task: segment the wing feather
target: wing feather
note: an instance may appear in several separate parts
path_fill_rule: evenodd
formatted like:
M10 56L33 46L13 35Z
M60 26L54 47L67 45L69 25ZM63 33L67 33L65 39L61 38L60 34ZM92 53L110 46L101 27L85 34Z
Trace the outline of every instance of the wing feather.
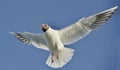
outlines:
M17 39L18 39L22 42L26 44L31 45L31 44L37 48L44 49L44 50L48 50L47 44L46 43L45 38L43 34L38 34L27 32L20 33L18 32L9 32L14 35L15 35Z
M113 13L117 10L118 6L117 6L115 7L114 7L105 11L99 13L88 17L87 18L83 18L79 20L79 21L71 25L60 30L58 30L58 31L60 38L64 45L72 44L73 43L79 40L87 35L93 30L98 28L103 25L106 21L110 19Z

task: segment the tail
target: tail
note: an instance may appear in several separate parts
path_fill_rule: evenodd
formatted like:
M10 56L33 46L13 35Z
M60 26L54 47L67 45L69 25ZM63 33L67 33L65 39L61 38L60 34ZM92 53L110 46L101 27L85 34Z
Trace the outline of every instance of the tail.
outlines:
M65 48L65 47L61 50L59 50L59 53L57 56L56 52L53 56L53 54L50 54L46 62L46 64L52 68L60 68L64 66L65 64L71 60L74 53L74 50L69 48ZM56 57L58 56L58 58Z

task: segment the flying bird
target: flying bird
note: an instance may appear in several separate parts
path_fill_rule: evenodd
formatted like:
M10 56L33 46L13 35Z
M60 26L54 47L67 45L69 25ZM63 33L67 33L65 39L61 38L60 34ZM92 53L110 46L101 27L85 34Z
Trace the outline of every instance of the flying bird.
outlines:
M35 46L36 48L43 49L51 52L50 53L50 54L46 62L46 64L52 68L60 68L64 66L66 64L71 60L73 55L74 55L74 50L70 48L63 46L66 45L72 44L81 39L87 35L92 31L98 28L104 24L107 20L111 18L112 14L117 10L118 6L116 6L114 7L104 11L90 16L85 18L85 17L79 20L73 24L70 25L62 29L58 30L52 28L47 24L41 24L41 28L43 31L43 33L39 34L27 32L9 32L12 34L18 39L24 43L27 44Z

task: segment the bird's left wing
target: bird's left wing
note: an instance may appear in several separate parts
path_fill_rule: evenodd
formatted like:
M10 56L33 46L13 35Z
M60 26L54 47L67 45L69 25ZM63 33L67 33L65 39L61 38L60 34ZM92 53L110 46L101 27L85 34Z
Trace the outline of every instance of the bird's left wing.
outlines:
M23 43L31 45L29 44L31 44L37 48L44 49L44 50L48 50L47 44L46 43L44 34L38 34L27 32L20 33L18 32L9 32L12 34L16 36L16 38L23 42Z
M84 37L88 34L93 30L98 28L99 27L103 25L103 23L105 23L112 15L118 7L117 5L116 7L114 7L105 11L99 13L88 17L87 18L83 18L81 19L77 22L76 23L64 28L60 30L58 30L58 31L60 38L64 45L72 44L73 43L79 40Z

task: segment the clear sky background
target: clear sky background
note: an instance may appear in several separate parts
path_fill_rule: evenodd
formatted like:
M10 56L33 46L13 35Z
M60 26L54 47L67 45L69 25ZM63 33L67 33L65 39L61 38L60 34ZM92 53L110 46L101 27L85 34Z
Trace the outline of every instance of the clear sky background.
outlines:
M35 47L24 44L15 38L15 37L8 33L8 31L22 32L26 31L36 33L42 33L42 31L40 28L40 24L45 23L56 29L60 29L73 23L80 19L80 18L89 16L100 12L120 4L120 0L0 0L0 41L1 39L0 46L0 70L57 70L49 67L45 64L49 54L49 52L35 48ZM88 36L81 40L71 45L66 46L75 49L75 54L72 60L66 65L63 68L57 69L60 70L120 70L120 8L119 8L110 20L103 26L97 30L92 32Z

